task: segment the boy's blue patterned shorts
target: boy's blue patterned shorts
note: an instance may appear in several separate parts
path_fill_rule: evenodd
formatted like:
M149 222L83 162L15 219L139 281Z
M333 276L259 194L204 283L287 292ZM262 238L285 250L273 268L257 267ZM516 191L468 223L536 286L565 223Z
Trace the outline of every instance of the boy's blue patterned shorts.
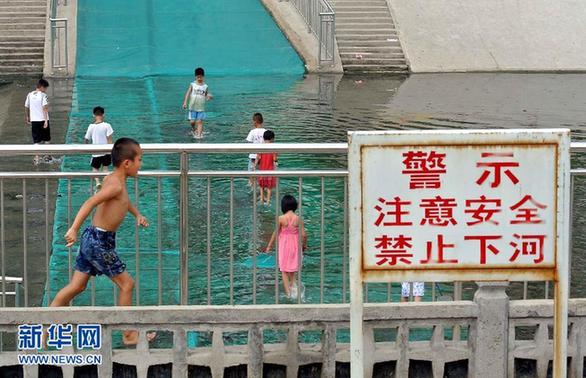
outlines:
M203 112L193 111L189 111L188 114L188 120L205 120L207 117L206 113L202 111Z
M93 226L89 226L84 230L80 239L80 245L74 268L78 271L94 276L103 274L111 278L120 274L126 270L126 266L119 258L115 248L115 232L100 230Z

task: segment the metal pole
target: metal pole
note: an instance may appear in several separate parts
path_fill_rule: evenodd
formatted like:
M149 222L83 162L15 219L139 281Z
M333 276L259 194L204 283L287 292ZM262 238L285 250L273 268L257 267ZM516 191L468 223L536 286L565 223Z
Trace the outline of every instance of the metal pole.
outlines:
M71 226L72 221L71 218L72 206L71 183L71 179L68 179L67 184L67 191L68 205L67 218L68 230ZM68 253L68 269L69 281L71 281L72 273L72 247L67 247Z
M344 176L343 189L343 252L342 250L343 258L342 283L342 303L346 303L347 293L347 284L348 258L348 242L347 244L348 236L348 178Z
M181 305L188 305L188 275L189 271L188 266L188 198L188 181L189 157L187 153L182 152L180 158L180 226L179 230L180 236L180 271L181 289L180 289Z
M138 222L135 221L135 251L136 271L135 284L136 306L140 305L140 250L139 227ZM138 182L138 178L134 178L135 203L134 205L138 211L139 208L139 197Z
M233 231L234 223L234 179L232 176L230 179L230 193L229 216L229 237L230 259L230 273L229 271L230 279L230 305L234 305L234 244L233 246L234 238L234 229Z
M161 194L161 179L160 176L157 180L157 243L158 270L158 304L162 306L162 217Z
M320 303L323 303L324 297L324 283L325 261L325 236L324 232L325 214L325 179L322 175L321 180L321 206L320 229Z
M299 266L298 264L297 287L297 303L299 304L301 303L302 289L302 283L301 279L303 258L301 225L303 214L302 203L303 205L302 197L303 193L302 186L302 177L299 177L298 190L298 195L299 213L300 223L298 229L299 229L298 236L298 260Z
M46 270L46 277L47 299L47 303L51 303L51 294L50 271L50 260L49 237L49 184L48 179L45 179L45 248Z
M256 177L253 177L253 225L252 250L253 280L252 284L253 284L252 290L253 294L253 304L256 304L257 268L256 254L257 242L257 181Z
M208 177L207 182L207 235L206 239L207 243L207 304L211 306L211 179L212 178Z
M5 225L4 202L4 179L0 179L0 240L0 244L2 271L2 306L5 307L6 305L6 275L5 266L6 268L5 259Z
M275 203L276 201L275 210L275 225L274 229L275 235L275 243L274 247L275 251L275 303L279 305L279 257L278 253L279 233L279 227L280 229L279 222L280 199L279 190L279 181L277 178L276 182Z
M22 183L22 187L23 205L22 204L23 216L22 220L23 222L23 274L24 296L24 306L28 308L28 262L27 239L27 198L26 179L23 179Z

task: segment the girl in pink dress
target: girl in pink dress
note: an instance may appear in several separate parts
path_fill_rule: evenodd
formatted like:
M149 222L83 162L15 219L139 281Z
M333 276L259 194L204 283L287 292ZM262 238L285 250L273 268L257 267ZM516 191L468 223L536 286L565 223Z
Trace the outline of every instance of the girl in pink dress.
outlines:
M291 288L296 285L295 273L299 271L301 260L301 251L306 250L307 240L307 236L304 227L303 220L295 214L298 204L295 198L289 194L282 197L281 208L283 215L279 216L279 220L278 229L273 233L265 251L267 253L271 250L278 231L278 262L279 268L282 274L284 290L287 297L291 297ZM299 248L300 237L299 237L301 231L301 235L302 249Z

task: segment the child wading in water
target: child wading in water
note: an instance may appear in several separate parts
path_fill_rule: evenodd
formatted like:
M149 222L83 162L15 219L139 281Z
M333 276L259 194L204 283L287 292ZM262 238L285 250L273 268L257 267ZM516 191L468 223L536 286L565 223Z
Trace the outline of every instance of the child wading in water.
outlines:
M69 284L58 292L50 305L52 307L68 305L73 298L85 290L89 277L103 274L112 280L120 289L118 305L123 306L128 306L132 305L134 281L126 270L126 266L119 258L115 248L115 233L129 211L134 216L138 225L148 227L148 222L130 202L126 187L126 177L136 177L142 163L142 151L138 142L129 138L120 138L115 142L111 153L114 167L114 171L105 178L101 190L87 200L78 211L73 223L65 235L66 246L70 247L76 242L79 229L91 212L96 209L91 224L83 231L78 252L75 263L75 271ZM124 331L123 340L124 344L136 344L138 340L138 331ZM146 335L149 341L155 337L155 333L150 333Z
M205 74L203 68L199 67L194 70L195 80L189 86L184 96L183 109L188 109L188 117L191 127L192 136L197 139L201 139L203 136L203 122L207 117L205 111L205 102L211 100L213 96L208 92L208 85L204 83L204 78Z
M307 236L304 227L303 220L295 214L298 204L295 198L290 195L284 195L281 201L281 208L283 215L279 216L279 220L278 229L273 233L265 251L267 253L271 250L278 231L278 260L279 268L282 273L283 283L285 294L290 298L295 298L297 295L297 290L295 274L300 269L302 256L301 257L299 246L299 234L301 231L302 250L305 251L307 244Z
M276 184L277 178L273 176L267 176L265 177L259 177L258 182L260 189L260 201L263 203L270 204L272 190ZM277 153L259 153L256 160L257 169L263 171L270 171L274 170L277 164ZM270 130L266 130L263 134L264 143L273 143L275 138L274 132Z

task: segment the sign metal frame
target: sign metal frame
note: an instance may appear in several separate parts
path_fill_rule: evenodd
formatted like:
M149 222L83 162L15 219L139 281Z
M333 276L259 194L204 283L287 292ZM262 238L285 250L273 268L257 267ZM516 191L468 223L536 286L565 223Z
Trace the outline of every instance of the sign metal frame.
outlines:
M534 280L555 281L554 311L554 348L553 377L558 378L566 377L567 338L569 281L570 191L571 187L570 166L570 129L546 129L528 130L522 129L500 130L488 130L394 131L369 131L349 132L348 166L349 170L349 213L350 287L351 376L355 378L363 377L364 368L363 361L364 344L363 335L363 284L367 282L434 281L527 281ZM555 145L556 176L555 195L556 206L555 213L555 264L539 269L523 267L514 268L472 267L461 269L421 269L417 270L401 269L382 269L368 270L363 268L363 240L364 236L363 221L364 214L363 203L364 170L369 168L363 166L362 155L363 148L374 147L380 148L389 147L395 149L399 146L414 146L437 147L453 145L471 146L490 145L518 147L532 145L543 146L544 144Z

